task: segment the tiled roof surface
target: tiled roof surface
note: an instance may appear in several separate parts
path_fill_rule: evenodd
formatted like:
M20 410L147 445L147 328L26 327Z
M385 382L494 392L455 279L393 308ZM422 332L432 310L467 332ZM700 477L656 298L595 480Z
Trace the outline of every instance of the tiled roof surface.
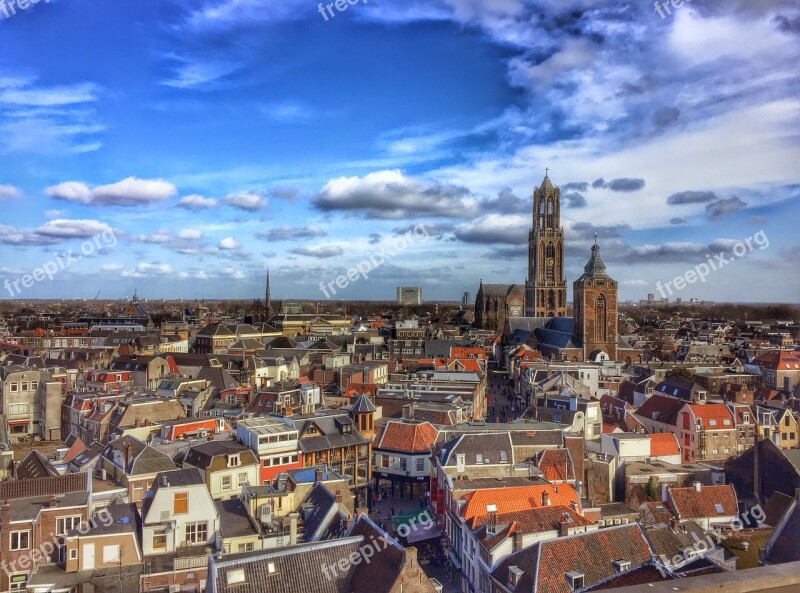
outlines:
M570 453L567 449L551 449L542 452L538 462L538 469L542 472L545 479L551 482L556 481L563 481L575 479L575 474L574 467Z
M714 430L733 429L734 427L732 414L726 405L722 404L709 404L691 404L690 406L695 417L701 420L704 428Z
M385 426L379 439L373 447L375 449L388 450L411 453L428 453L435 444L438 432L430 423L426 422L419 424L410 424L397 421L390 421Z
M670 432L666 433L655 433L649 435L650 443L650 453L651 457L663 456L680 454L680 449L676 438L674 434Z
M636 415L660 422L666 423L672 425L676 425L677 416L680 409L684 406L686 402L675 398L658 395L653 395L637 410Z
M491 574L502 583L508 583L510 567L515 566L524 572L514 592L519 593L571 593L565 574L574 570L584 575L584 586L590 586L616 573L614 560L628 560L634 567L651 560L651 550L639 525L629 524L586 533L546 540L507 557Z
M7 480L0 483L0 500L4 500L59 494L64 494L73 492L88 491L88 484L89 474L83 473L70 474L26 480Z
M497 513L506 513L525 510L543 506L543 495L547 494L550 505L571 507L574 502L580 512L580 502L576 492L570 484L536 484L528 486L521 486L505 488L490 488L474 491L462 497L466 502L462 512L462 517L467 520L487 514L487 505L496 505Z
M669 488L669 497L670 503L681 519L727 516L734 516L738 514L736 494L732 485L701 486L698 492L694 487L674 488ZM720 512L716 509L717 504L721 505Z
M650 560L640 565L631 568L621 573L613 575L599 582L595 585L582 590L581 593L586 593L614 589L624 587L639 585L643 585L676 579L679 577L671 572L658 561Z

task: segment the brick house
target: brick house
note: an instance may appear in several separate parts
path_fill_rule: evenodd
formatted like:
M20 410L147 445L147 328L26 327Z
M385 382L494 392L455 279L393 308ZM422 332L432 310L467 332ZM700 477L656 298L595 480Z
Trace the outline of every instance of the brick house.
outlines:
M69 474L62 476L57 476L18 481L7 481L0 483L0 498L3 502L0 508L0 568L0 591L23 591L31 574L39 564L63 562L62 552L65 534L88 519L91 477L86 474Z

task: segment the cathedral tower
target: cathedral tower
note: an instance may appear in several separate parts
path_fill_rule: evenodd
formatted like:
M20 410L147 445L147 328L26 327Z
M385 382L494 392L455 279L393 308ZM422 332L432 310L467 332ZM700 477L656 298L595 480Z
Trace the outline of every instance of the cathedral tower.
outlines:
M584 270L584 274L573 283L575 332L583 343L584 360L589 360L594 351L604 351L611 360L616 360L617 350L617 282L610 278L600 257L600 249L595 235L595 243L592 249L591 257Z
M566 317L566 280L564 276L564 262L563 258L564 236L563 230L560 226L560 189L553 186L547 173L541 185L533 191L533 215L532 226L529 236L529 250L528 273L525 289L525 316L530 317Z

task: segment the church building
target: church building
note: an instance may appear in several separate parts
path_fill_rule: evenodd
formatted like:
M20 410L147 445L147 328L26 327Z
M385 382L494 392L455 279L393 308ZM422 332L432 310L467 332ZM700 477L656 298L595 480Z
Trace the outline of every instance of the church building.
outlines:
M528 273L523 292L519 284L480 284L475 303L476 326L514 337L514 343L527 343L553 359L576 360L615 360L617 352L617 283L608 276L596 239L583 275L573 283L574 318L567 317L567 283L564 271L564 231L560 224L560 188L553 185L547 173L540 186L533 189L532 222L528 240Z

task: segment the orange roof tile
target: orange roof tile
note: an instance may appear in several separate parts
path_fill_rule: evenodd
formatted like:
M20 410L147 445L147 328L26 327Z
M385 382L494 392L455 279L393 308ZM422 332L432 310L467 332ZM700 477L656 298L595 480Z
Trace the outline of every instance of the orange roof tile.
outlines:
M576 505L578 512L581 512L579 499L576 491L571 485L563 483L558 485L548 484L534 484L529 486L483 489L472 492L462 497L466 502L461 514L467 520L487 514L487 505L496 505L498 513L504 513L515 512L543 506L543 495L547 494L551 506L566 506L571 508L573 503Z
M701 486L699 492L695 487L669 488L669 500L671 505L681 519L702 518L708 517L713 518L721 516L734 516L738 514L736 492L731 484L711 486ZM721 505L718 510L717 504Z
M676 438L674 434L670 432L664 433L649 434L650 442L650 454L652 457L672 455L680 455L680 449Z
M695 417L701 420L704 428L713 430L734 429L733 417L728 407L724 404L689 404Z
M375 449L412 453L429 453L435 442L438 435L437 429L427 422L419 424L412 424L400 421L389 421L385 426L380 436L373 447Z

